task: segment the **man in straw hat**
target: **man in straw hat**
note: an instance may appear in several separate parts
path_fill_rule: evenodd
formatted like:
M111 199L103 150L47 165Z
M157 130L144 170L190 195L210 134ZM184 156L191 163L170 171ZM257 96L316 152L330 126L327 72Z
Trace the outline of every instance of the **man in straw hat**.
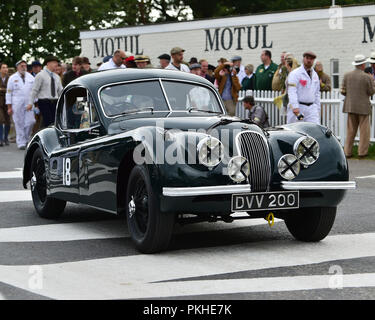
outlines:
M344 150L347 158L352 157L352 150L354 139L357 133L358 127L360 131L360 139L358 151L359 158L367 157L370 139L370 122L371 104L369 98L371 96L375 93L375 83L371 76L365 73L365 65L368 61L364 55L359 54L355 56L355 61L351 64L356 67L354 70L345 74L342 85L341 92L345 97L343 112L348 113L347 128L347 133Z
M142 55L137 55L134 60L138 69L143 69L147 68L150 63L150 58L148 56Z
M366 73L370 74L373 78L375 81L375 51L373 52L372 52L369 59L368 60L368 61L371 65L367 68L365 70Z

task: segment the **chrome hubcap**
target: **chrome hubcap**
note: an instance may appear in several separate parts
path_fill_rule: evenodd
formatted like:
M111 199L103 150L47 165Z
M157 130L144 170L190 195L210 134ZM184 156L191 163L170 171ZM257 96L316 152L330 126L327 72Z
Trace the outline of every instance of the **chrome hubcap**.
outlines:
M31 190L34 191L35 189L35 188L37 181L35 174L33 172L33 175L30 181L31 185Z
M128 205L129 217L132 218L136 211L136 207L133 195L132 198Z

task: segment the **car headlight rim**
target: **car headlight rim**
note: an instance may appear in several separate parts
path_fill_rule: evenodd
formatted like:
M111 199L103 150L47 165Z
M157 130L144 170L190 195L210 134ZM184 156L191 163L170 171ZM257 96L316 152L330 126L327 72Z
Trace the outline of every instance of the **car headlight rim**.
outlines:
M250 165L247 159L241 156L236 156L232 158L231 158L228 163L228 175L234 182L239 183L243 182L244 181L249 177L250 173Z
M294 154L301 163L303 166L307 167L313 165L318 159L320 155L320 148L319 144L317 140L310 136L305 136L300 138L295 142L295 143L293 148Z
M197 146L198 157L199 163L204 165L209 168L213 168L220 164L224 157L224 146L220 140L212 136L208 136L200 141ZM208 152L209 148L211 153ZM212 156L213 153L213 158Z
M294 179L299 175L300 171L300 162L298 158L295 155L291 154L287 154L282 156L279 160L278 165L278 171L281 177L289 181Z

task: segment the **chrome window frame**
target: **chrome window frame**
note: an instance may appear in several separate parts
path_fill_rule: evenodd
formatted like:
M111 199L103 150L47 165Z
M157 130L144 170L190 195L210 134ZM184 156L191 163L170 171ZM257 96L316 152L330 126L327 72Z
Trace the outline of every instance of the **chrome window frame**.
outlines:
M92 122L91 113L91 106L90 109L89 115L90 121L90 127L88 128L66 129L61 127L61 122L60 120L62 111L64 110L59 110L58 105L59 107L60 99L64 99L62 108L64 109L65 107L65 95L71 90L79 88L86 90L86 93L87 101L91 101L90 105L95 108L94 104L94 100L90 97L90 93L88 89L82 85L78 85L76 86L72 86L66 89L62 94L59 99L57 103L57 108L56 113L55 124L56 128L60 130L62 132L70 132L75 133L79 132L88 131L100 124L99 118L98 121L94 122L95 125L91 127Z
M159 111L155 111L152 113L178 112L182 112L186 113L186 111L180 110L172 110L167 94L163 85L163 81L179 82L197 85L205 87L213 92L217 99L219 105L222 111L222 115L227 115L226 110L223 105L219 94L217 90L213 90L213 89L210 85L188 80L169 78L155 77L157 78L148 78L133 80L129 80L117 82L109 83L102 86L97 90L97 96L101 110L103 114L106 119L114 119L120 115L109 116L105 113L100 94L102 90L108 87L116 85L129 84L141 82L156 81L160 84L163 96L166 101L169 110Z

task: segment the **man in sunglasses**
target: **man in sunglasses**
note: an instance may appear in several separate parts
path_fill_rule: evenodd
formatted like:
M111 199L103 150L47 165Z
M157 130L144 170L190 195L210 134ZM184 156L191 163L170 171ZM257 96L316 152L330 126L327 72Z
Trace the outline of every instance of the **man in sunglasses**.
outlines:
M113 56L108 62L104 63L99 67L98 71L99 71L122 68L123 69L127 67L123 64L126 62L126 53L122 50L119 49L115 51Z

